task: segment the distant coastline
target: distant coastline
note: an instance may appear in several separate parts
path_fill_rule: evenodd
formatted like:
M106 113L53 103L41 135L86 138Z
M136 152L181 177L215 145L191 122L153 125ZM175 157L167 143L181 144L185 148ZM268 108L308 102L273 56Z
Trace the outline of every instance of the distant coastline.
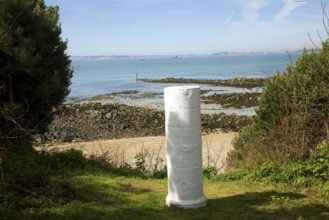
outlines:
M288 54L286 53L293 54L301 54L303 50L294 50L292 51L270 51L248 52L227 52L225 51L221 52L217 52L209 54L193 54L171 55L80 55L74 55L70 56L72 60L76 61L81 60L104 60L123 59L138 59L159 58L175 58L192 57L196 57L217 56L236 56L257 55L263 55L284 54Z

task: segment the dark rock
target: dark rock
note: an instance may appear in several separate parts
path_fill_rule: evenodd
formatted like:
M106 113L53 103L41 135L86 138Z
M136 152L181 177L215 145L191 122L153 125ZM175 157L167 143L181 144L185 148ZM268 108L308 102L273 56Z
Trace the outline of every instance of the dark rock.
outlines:
M203 103L210 104L219 104L224 107L227 108L244 108L258 106L261 93L226 93L224 94L217 94L206 96L202 96L201 99Z
M106 119L110 119L112 116L111 112L110 112L106 114L105 117Z
M72 142L74 140L74 136L70 135L68 135L64 137L62 141L65 142Z
M57 109L56 108L54 121L50 124L48 133L44 134L46 143L61 142L66 142L89 141L103 139L112 139L132 137L153 136L165 135L165 117L164 112L147 108L135 107L119 104L113 104L101 105L97 103L88 103L86 104L72 104L64 105ZM252 118L247 116L227 115L223 113L211 115L202 115L202 126L204 132L212 132L218 129L230 131L237 131L250 123ZM79 108L79 117L76 113ZM87 117L80 117L83 115Z
M243 88L249 88L262 87L266 84L267 78L236 78L224 80L219 80L199 79L180 78L166 77L168 78L158 79L139 79L139 81L154 83L185 83L202 84L206 84L220 86L236 87Z

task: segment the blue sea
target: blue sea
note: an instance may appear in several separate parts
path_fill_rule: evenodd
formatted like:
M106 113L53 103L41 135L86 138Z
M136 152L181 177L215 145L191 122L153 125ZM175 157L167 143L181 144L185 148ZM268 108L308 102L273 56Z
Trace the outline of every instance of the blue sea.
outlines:
M249 54L211 55L177 56L179 57L162 56L148 56L120 57L81 57L77 59L73 57L72 65L74 69L74 73L71 82L69 99L83 98L87 98L99 95L103 95L120 92L128 90L135 90L141 92L163 93L163 88L170 85L159 83L147 83L136 81L136 77L141 78L158 79L166 77L178 77L200 79L227 79L237 77L247 77L251 78L258 77L267 77L272 75L278 71L284 71L286 64L294 63L301 53L294 52L289 55L285 53Z

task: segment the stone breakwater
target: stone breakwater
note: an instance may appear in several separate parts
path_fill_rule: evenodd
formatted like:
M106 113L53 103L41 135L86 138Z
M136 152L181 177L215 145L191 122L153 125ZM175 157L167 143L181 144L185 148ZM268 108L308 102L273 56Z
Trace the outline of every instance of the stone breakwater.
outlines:
M145 108L141 107L129 106L122 104L107 104L103 105L99 103L87 103L85 104L69 104L63 105L54 110L54 119L52 123L49 127L49 131L42 135L36 136L36 144L51 144L61 142L74 142L124 138L135 137L152 136L165 135L165 116L163 111ZM248 116L229 115L223 114L202 115L202 124L203 132L208 133L213 132L219 129L225 132L232 131L238 131L243 127L251 123L252 117Z
M267 78L236 78L224 80L199 79L180 78L166 77L167 78L159 79L137 79L140 81L152 83L188 83L201 84L205 84L217 86L235 87L240 88L249 88L262 87L266 84Z
M222 107L227 108L245 108L258 106L261 94L262 93L253 93L249 92L251 93L230 93L209 95L205 95L201 97L202 102L206 104L220 104Z

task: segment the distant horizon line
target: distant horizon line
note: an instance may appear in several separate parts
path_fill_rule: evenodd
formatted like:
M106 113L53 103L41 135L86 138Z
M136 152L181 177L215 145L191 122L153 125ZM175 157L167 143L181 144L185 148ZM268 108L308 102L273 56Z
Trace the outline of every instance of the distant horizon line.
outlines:
M303 48L298 50L274 51L265 51L245 52L229 52L225 51L212 53L206 54L197 54L199 53L191 54L181 54L173 55L167 54L159 55L161 54L145 55L127 55L123 54L119 55L101 55L103 54L95 55L68 55L72 58L119 58L140 57L170 57L175 58L193 56L210 56L231 55L259 55L264 54L262 55L271 54L294 53L303 52ZM315 51L318 49L307 49L308 51L315 50Z

